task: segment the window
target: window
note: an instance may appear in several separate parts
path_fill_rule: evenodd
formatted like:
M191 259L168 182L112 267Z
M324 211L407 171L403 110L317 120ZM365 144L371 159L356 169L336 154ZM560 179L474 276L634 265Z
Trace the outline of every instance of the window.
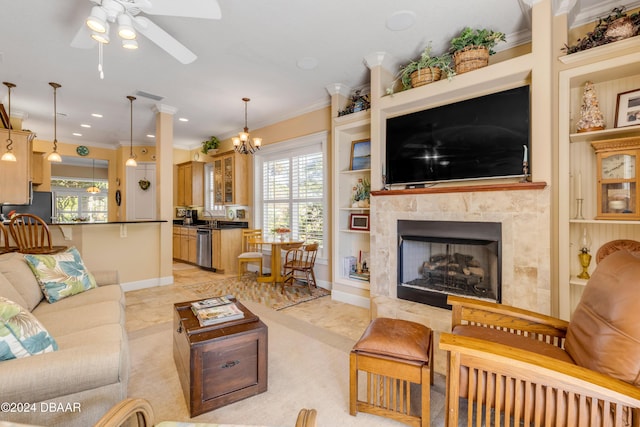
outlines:
M108 218L108 181L99 179L93 180L87 180L79 178L69 178L53 177L51 182L54 201L54 216L57 222L90 221L91 222L107 222ZM95 184L102 192L95 194L87 193L86 189Z
M273 145L273 148L268 146L255 156L256 198L256 221L267 234L279 227L287 227L291 229L291 237L309 242L319 242L319 256L322 256L322 250L324 246L326 201L325 192L326 132Z

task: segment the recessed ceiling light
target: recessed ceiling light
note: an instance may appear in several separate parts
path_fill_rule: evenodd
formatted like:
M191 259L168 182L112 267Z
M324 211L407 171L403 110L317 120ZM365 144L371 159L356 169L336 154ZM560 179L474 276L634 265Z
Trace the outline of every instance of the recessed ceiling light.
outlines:
M386 25L387 28L392 31L402 31L407 29L413 26L415 22L416 18L415 12L406 10L400 10L402 11L397 11L392 14L387 18Z
M71 134L74 136L76 136L80 137L83 135L80 133L75 132Z
M150 138L155 138L155 135L151 134L147 134L146 136Z
M89 124L81 124L80 126L84 128L91 128L91 125Z
M103 116L102 114L96 113L92 113L91 116L98 118L102 118Z
M318 66L318 61L316 58L310 57L303 57L298 60L297 63L298 68L305 70L309 70L314 69Z
M189 119L182 117L178 119L180 120L178 121L187 122L189 121Z

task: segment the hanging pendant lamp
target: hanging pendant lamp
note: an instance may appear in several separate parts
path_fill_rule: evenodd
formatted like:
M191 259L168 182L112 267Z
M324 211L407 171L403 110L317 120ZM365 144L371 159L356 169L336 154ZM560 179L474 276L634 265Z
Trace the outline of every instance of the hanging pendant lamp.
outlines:
M16 85L12 83L8 82L2 82L8 89L8 111L9 123L7 123L8 134L6 150L8 150L2 155L1 160L3 161L16 162L17 160L15 156L12 151L13 147L12 148L13 142L11 138L11 126L10 122L11 112L11 89L15 87Z
M245 124L243 132L239 132L238 137L232 138L233 144L236 152L243 154L253 154L260 149L262 142L262 138L252 138L253 144L251 142L249 138L249 130L247 124L247 105L250 99L245 97L241 99L245 102Z
M135 159L135 155L133 153L132 145L133 123L133 101L137 98L133 96L127 96L127 100L128 98L130 102L130 155L128 159L125 164L128 166L133 167L137 166L137 163Z
M54 135L53 148L53 152L47 156L47 160L51 162L62 162L62 158L57 151L57 99L56 97L57 89L61 87L61 85L57 83L53 82L49 82L49 86L53 87L54 93Z
M87 192L93 194L97 194L101 192L101 190L96 186L95 175L95 159L92 159L92 177L93 183L90 187L86 189Z

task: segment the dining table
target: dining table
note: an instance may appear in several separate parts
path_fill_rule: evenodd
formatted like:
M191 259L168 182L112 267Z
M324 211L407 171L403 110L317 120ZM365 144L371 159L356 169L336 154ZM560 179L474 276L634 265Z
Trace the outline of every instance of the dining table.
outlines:
M252 240L252 242L258 245L271 247L271 273L272 274L258 277L256 281L263 283L279 283L283 282L283 277L281 273L281 262L282 258L281 251L301 247L304 243L304 241L300 240L284 238L285 239L275 238L272 239L268 238L262 238L260 239Z

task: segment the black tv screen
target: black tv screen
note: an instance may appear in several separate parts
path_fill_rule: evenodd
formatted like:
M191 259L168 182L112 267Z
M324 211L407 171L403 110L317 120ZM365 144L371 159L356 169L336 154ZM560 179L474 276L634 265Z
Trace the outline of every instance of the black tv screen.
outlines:
M426 110L387 119L386 128L386 152L385 171L387 183L408 185L453 180L463 180L518 176L523 174L523 163L525 152L530 165L529 151L530 129L530 90L528 85Z

